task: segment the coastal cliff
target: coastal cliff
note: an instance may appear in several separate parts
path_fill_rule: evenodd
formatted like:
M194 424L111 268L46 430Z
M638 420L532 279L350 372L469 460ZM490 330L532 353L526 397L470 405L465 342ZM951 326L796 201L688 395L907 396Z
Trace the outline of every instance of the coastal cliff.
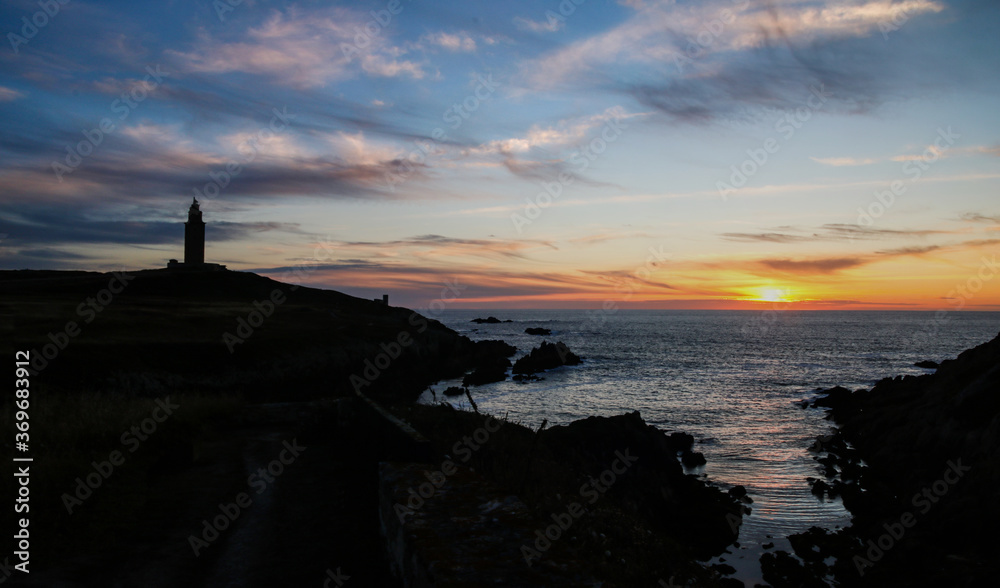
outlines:
M370 394L414 399L428 384L442 378L459 376L472 367L489 361L498 351L459 335L437 321L410 310L336 292L283 283L248 272L225 271L201 272L159 270L107 273L22 270L0 272L0 311L11 318L2 328L4 350L33 350L32 365L50 391L102 390L146 397L175 390L238 393L251 400L285 401L349 395L358 389Z
M839 426L834 434L819 437L813 447L828 479L816 481L815 493L841 496L854 517L852 527L832 535L816 529L795 538L796 553L805 560L814 577L831 571L843 586L984 586L995 581L994 559L1000 544L996 531L1000 522L1000 507L995 500L1000 481L1000 336L941 363L935 373L882 379L870 390L830 389L812 405L829 409L829 418ZM837 564L829 570L818 555L836 555Z
M215 578L304 585L347 574L357 586L389 586L413 579L388 577L377 507L379 493L405 492L406 472L425 477L424 466L408 463L393 470L401 482L392 484L381 461L472 457L450 476L447 490L467 497L468 505L440 498L408 520L439 514L454 538L440 543L438 575L446 564L461 570L468 550L463 526L454 523L465 505L483 521L486 561L497 561L493 518L479 512L495 488L522 506L505 551L514 554L507 571L529 578L555 566L572 565L610 585L687 581L706 586L726 586L725 571L697 563L734 542L745 508L739 499L686 473L681 465L695 457L690 434L667 435L644 422L638 413L584 420L538 432L505 420L488 443L479 441L484 417L446 407L417 406L410 401L429 383L507 360L514 348L497 341L475 342L413 311L339 293L281 283L248 272L147 270L115 273L27 271L0 272L0 312L11 319L0 325L4 349L31 351L32 430L46 431L31 447L31 456L44 467L32 472L32 504L46 505L32 519L33 572L45 585L90 577L83 585L212 585ZM386 453L399 441L421 437L396 419L371 419L372 413L388 414L381 406L390 407L428 436L415 451ZM536 531L550 536L553 523L566 540L541 541ZM11 426L10 405L0 410L0 425ZM386 424L406 430L393 438ZM455 451L455 439L474 440Z

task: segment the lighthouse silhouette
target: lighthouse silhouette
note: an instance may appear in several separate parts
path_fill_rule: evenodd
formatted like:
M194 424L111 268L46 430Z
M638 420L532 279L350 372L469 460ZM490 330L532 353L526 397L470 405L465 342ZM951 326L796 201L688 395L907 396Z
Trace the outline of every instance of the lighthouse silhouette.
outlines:
M205 242L205 224L202 218L202 214L199 203L195 197L188 211L188 219L185 223L185 233L184 262L186 265L195 264L204 264Z

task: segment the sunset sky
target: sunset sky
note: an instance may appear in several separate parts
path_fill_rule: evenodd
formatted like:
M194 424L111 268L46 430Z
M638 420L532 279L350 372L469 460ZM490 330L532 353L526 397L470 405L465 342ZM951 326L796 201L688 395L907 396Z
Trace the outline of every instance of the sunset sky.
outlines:
M778 304L796 308L1000 309L1000 43L1000 4L994 0L660 1L653 0L288 2L256 0L113 2L4 0L0 19L0 269L151 269L183 255L183 220L196 193L208 224L206 260L280 279L371 298L389 292L394 305L424 307L452 287L451 308L761 308Z

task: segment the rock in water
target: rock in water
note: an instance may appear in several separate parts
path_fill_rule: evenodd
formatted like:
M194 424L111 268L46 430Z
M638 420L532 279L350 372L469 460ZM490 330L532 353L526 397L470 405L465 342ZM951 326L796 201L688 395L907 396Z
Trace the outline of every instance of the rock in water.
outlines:
M683 465L689 469L705 465L707 462L703 454L699 452L688 451L681 454L681 458Z
M507 358L497 358L495 361L478 366L474 371L463 378L463 386L476 386L506 380L506 372L511 363Z
M577 365L581 363L581 358L569 350L567 346L561 342L553 343L543 342L540 347L532 349L529 354L517 360L513 367L513 374L531 374L566 365Z
M510 319L502 321L492 316L486 318L474 318L471 322L478 324L497 324L506 322L507 323L512 322Z
M525 334L533 335L546 336L551 335L550 329L537 327L530 327L525 330Z

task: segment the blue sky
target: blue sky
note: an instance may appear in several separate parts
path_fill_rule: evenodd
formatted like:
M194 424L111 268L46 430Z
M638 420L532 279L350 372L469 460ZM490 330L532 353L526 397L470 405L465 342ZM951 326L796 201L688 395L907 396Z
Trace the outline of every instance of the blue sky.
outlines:
M741 308L780 303L807 308L1000 308L1000 288L990 272L1000 240L1000 116L996 104L1000 67L1000 7L995 2L903 0L655 2L290 2L14 2L0 7L0 125L0 267L86 269L159 267L182 254L183 221L192 196L199 193L208 227L208 261L371 298L388 291L400 305L425 306L449 283L463 285L454 307L584 307Z

